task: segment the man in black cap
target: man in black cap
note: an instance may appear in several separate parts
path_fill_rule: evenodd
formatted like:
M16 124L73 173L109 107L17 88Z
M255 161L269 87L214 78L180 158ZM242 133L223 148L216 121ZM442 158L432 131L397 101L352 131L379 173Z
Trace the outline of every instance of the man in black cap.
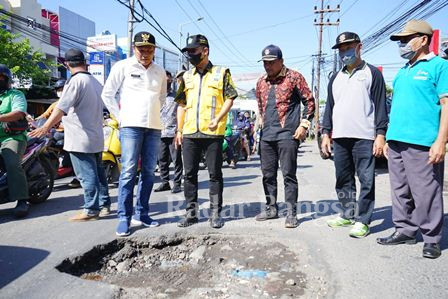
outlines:
M298 183L296 175L297 169L297 153L300 141L304 140L314 115L315 106L313 96L303 76L298 72L284 66L281 49L274 45L269 45L262 50L262 59L266 74L259 78L256 87L256 97L258 101L260 124L262 128L260 144L260 153L264 192L266 197L266 209L256 216L256 221L264 221L278 217L277 194L277 173L280 160L280 167L284 178L285 192L285 200L287 204L287 215L285 223L285 228L296 228L299 224L297 218ZM305 107L301 118L300 114L301 110L300 103Z
M103 103L101 97L102 86L91 74L86 71L86 65L83 52L78 49L69 49L65 55L65 63L71 74L70 80L65 86L58 103L50 116L43 126L28 134L32 137L42 137L62 119L64 127L64 150L70 153L70 156L76 176L80 181L84 191L84 211L71 218L70 221L83 221L96 220L100 216L107 216L110 212L110 200L107 181L101 159L104 146L103 125Z
M237 97L237 92L233 84L229 70L221 66L214 66L209 60L209 46L207 38L202 35L195 35L187 38L187 46L181 50L195 67L184 74L175 99L179 104L177 116L178 122L178 128L176 142L178 146L182 144L185 174L184 183L184 191L186 202L186 216L178 222L178 226L186 227L198 222L198 173L201 154L205 150L207 164L210 177L209 185L210 191L210 208L211 212L210 225L214 228L221 228L224 224L220 214L222 209L223 197L222 154L222 145L226 126L227 114L233 104L233 100Z
M122 167L119 180L118 205L118 213L119 222L116 232L117 236L126 236L130 234L130 224L152 227L160 225L149 216L149 200L155 178L154 172L156 166L160 143L162 126L160 112L166 98L167 84L165 70L153 62L155 51L155 36L147 32L139 32L134 37L133 47L135 56L117 62L113 67L104 87L102 95L104 103L113 116L117 118L120 124L121 157ZM139 158L141 158L141 170L138 183L137 198L134 215L133 210L133 194Z
M328 87L328 93L323 123L323 133L322 150L327 156L331 154L330 134L332 134L334 150L334 161L336 172L336 192L342 208L341 215L326 222L332 228L348 226L353 226L349 233L350 237L361 238L369 235L369 227L374 207L375 195L375 157L381 156L385 141L385 134L388 122L386 107L386 92L384 78L379 70L361 59L361 50L362 46L359 36L352 32L344 32L339 35L333 48L339 50L339 56L345 66L331 78ZM358 201L356 201L356 193L355 174L357 172L361 187Z

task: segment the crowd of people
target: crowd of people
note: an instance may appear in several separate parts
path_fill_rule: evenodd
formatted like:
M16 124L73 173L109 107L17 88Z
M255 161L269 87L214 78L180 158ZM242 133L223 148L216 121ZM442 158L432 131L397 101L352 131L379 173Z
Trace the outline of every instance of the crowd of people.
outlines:
M277 192L277 173L279 166L284 179L284 196L287 208L285 228L296 228L299 224L297 217L298 185L297 174L297 154L299 145L306 137L314 119L315 99L302 74L285 66L281 49L275 45L268 45L262 51L261 60L266 72L255 85L258 111L255 121L248 112L239 113L235 119L228 116L238 94L228 67L215 65L209 60L210 48L207 38L201 34L190 36L182 50L194 68L176 74L175 78L154 62L155 37L148 32L139 32L133 37L133 48L135 55L115 64L103 88L86 69L85 58L81 50L71 49L65 53L65 64L72 75L44 124L30 133L30 137L43 137L62 120L64 132L64 150L68 152L76 175L84 191L83 211L69 220L74 221L95 220L110 213L111 201L101 159L103 147L103 106L120 122L121 170L118 186L118 224L115 232L120 237L130 235L130 224L154 227L160 224L149 216L149 201L155 180L155 170L158 163L162 182L154 191L182 192L182 179L186 208L185 215L178 223L179 228L198 224L199 213L198 196L198 173L201 160L204 155L209 176L210 226L217 229L223 227L225 222L221 214L223 206L223 141L229 142L227 156L235 168L234 138L242 138L242 150L249 160L253 152L260 151L262 180L266 203L262 212L255 217L256 222L278 218ZM383 76L377 68L361 59L362 43L357 33L345 32L338 35L335 46L344 65L329 81L328 94L322 128L323 137L322 148L325 155L333 153L336 176L336 192L342 209L341 214L327 222L331 228L350 226L350 237L361 238L368 236L375 200L375 157L385 156L388 160L392 198L393 219L396 229L393 235L376 239L381 245L414 244L419 230L424 238L423 257L439 258L443 224L443 200L442 196L445 148L448 135L448 62L434 55L429 49L433 30L426 21L410 20L401 31L391 36L391 40L399 42L400 56L408 61L394 79L392 105L389 118L386 105L386 88ZM16 215L25 215L27 207L26 180L20 169L20 159L26 145L26 133L10 136L0 127L0 150L6 162L12 193L17 201ZM14 122L26 115L26 101L22 93L11 88L11 74L0 65L0 122ZM173 185L169 182L169 166L172 161L175 166ZM355 175L359 178L361 188L357 199ZM139 169L136 203L132 199ZM177 93L173 89L173 80L178 82Z

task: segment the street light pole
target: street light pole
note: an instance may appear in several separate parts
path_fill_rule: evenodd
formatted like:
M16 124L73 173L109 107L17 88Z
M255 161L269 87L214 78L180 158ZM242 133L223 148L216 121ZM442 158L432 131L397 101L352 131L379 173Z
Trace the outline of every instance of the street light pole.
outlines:
M203 17L200 17L195 20L183 23L181 23L178 25L179 37L179 48L182 49L182 38L183 36L182 31L182 27L185 25L192 24L190 23L198 22L204 19ZM178 70L180 71L182 70L183 54L181 53L179 53L178 66Z

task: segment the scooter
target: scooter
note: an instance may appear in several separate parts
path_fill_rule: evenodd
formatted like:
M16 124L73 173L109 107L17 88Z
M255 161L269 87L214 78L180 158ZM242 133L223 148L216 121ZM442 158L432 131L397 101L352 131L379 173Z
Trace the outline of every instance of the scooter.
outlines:
M49 141L49 138L36 138L28 141L27 148L22 160L21 164L25 172L28 184L29 199L28 201L33 204L41 203L47 200L53 190L54 182L55 172L48 158L49 154L47 150ZM0 204L11 202L9 194L7 179L7 173L5 169L3 159L0 157Z
M109 184L117 184L119 177L121 169L121 146L119 136L119 125L117 120L109 116L105 116L103 131L104 135L104 149L102 155L102 162L104 167L107 180Z

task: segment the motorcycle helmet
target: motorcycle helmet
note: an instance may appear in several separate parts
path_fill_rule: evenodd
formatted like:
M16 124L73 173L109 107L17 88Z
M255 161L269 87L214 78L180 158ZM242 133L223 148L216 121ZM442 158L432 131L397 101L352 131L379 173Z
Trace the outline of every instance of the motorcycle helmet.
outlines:
M12 80L12 74L10 70L6 65L2 64L0 64L0 75L2 75L8 78L9 82L13 81Z
M56 90L61 89L65 86L66 82L66 80L65 79L61 79L59 80L55 83L54 88Z

